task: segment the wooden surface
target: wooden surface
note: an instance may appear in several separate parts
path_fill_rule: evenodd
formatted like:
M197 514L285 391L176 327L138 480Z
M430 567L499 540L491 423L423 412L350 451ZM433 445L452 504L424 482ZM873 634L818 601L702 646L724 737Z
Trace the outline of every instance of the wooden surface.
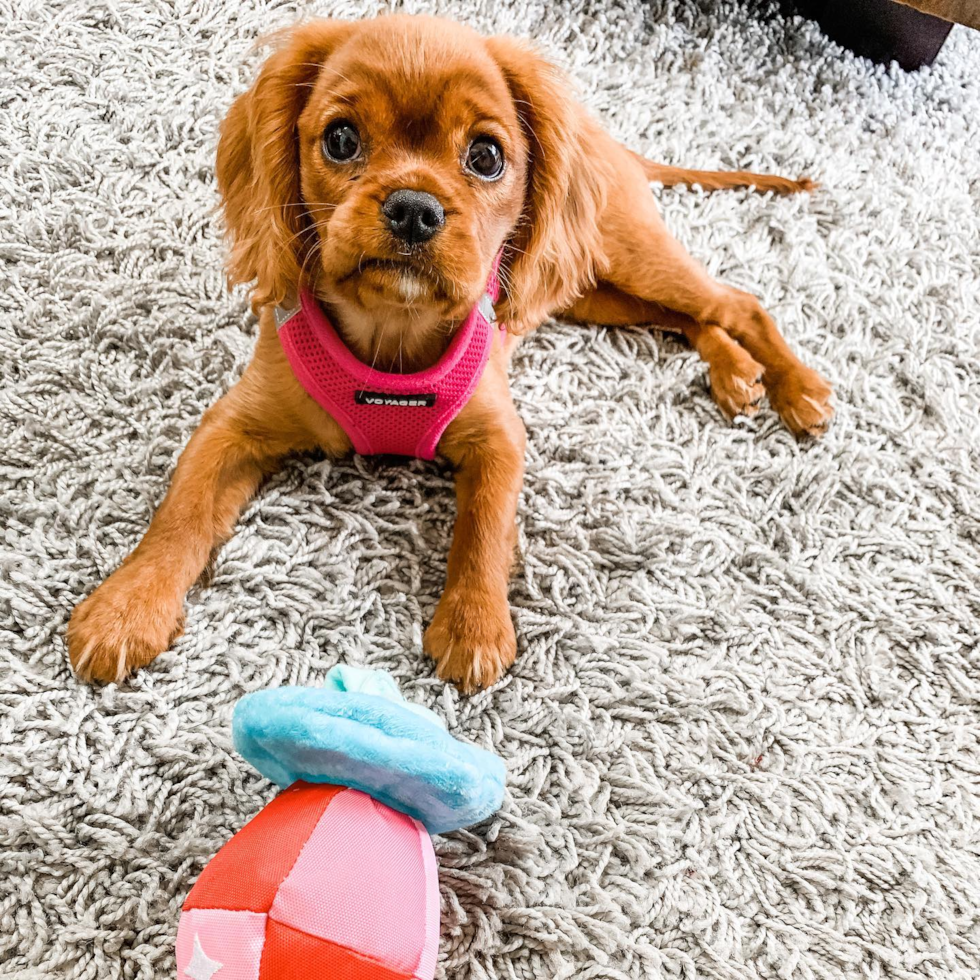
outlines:
M915 8L921 11L951 22L963 24L980 30L980 0L897 0L899 2Z

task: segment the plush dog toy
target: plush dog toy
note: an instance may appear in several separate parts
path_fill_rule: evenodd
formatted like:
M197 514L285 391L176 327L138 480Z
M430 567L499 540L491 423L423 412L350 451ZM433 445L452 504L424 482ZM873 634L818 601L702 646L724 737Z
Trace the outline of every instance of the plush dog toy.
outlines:
M184 904L177 937L177 980L432 980L436 964L440 913L437 863L429 835L466 826L493 814L502 801L505 771L499 757L454 739L433 712L404 700L389 674L347 667L332 668L323 689L285 687L244 696L235 708L232 734L237 750L263 774L285 789L219 851L202 873Z

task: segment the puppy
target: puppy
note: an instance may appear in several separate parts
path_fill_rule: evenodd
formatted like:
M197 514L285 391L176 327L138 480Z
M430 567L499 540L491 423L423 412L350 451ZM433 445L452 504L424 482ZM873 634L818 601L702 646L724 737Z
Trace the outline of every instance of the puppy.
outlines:
M698 183L708 189L748 186L787 194L810 189L810 182L751 174L692 171L649 162L617 143L571 98L567 81L529 46L507 37L485 38L460 25L431 17L388 16L363 22L311 21L284 34L250 90L235 101L219 133L217 176L231 248L230 281L249 284L261 327L253 359L239 382L207 412L178 462L171 486L142 541L117 571L73 611L67 635L71 663L80 678L118 682L166 649L181 629L183 599L258 487L286 455L318 447L337 458L351 451L353 425L340 408L328 412L287 352L278 328L298 308L330 325L336 340L362 369L407 376L442 364L462 322L470 323L477 307L490 323L494 312L480 297L493 286L497 324L488 332L475 388L438 436L437 451L454 465L458 508L444 591L423 642L441 677L468 691L496 682L515 658L516 642L507 599L526 434L508 391L508 358L516 342L550 316L601 324L649 324L683 334L707 363L713 396L726 417L754 414L763 395L796 436L819 436L831 418L831 386L796 357L754 295L716 283L665 229L648 184Z

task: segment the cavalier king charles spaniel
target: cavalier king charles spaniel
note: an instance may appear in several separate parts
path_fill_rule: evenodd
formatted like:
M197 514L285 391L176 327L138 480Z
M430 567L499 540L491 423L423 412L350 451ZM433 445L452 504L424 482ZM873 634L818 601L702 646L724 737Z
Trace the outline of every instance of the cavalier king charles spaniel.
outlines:
M230 246L230 282L249 283L260 330L253 358L239 382L207 412L177 463L171 486L140 544L116 571L74 610L68 630L69 659L80 678L118 682L165 650L181 630L183 599L264 479L290 454L317 448L336 458L358 448L357 424L338 400L328 401L300 363L311 351L289 354L279 328L298 310L316 357L326 357L316 338L330 331L338 362L388 378L439 375L461 326L481 311L469 386L434 430L432 448L454 466L458 509L444 591L423 640L440 676L468 692L495 682L515 659L516 637L507 600L526 435L509 391L508 362L515 343L549 317L599 324L647 324L684 335L707 364L713 397L727 418L755 413L763 396L797 437L820 435L832 417L830 385L796 357L756 297L713 280L668 232L655 204L649 182L792 193L812 189L812 182L752 174L695 171L652 163L615 141L572 97L568 81L529 45L507 37L485 37L457 23L431 17L396 15L358 22L312 21L282 33L252 87L234 102L221 128L216 170ZM405 413L439 412L435 394L399 400L381 393L356 391L358 410Z

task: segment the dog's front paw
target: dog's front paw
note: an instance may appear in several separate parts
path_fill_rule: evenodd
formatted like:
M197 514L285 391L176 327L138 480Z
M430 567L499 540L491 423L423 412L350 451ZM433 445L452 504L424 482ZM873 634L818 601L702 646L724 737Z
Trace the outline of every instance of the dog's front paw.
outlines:
M120 568L75 609L69 622L67 638L70 661L77 676L91 682L120 682L135 670L146 665L167 648L181 631L183 618L181 593L152 569L134 564Z
M819 373L802 365L794 370L781 374L771 381L767 377L766 382L770 403L793 434L798 437L819 437L825 432L833 415L832 397L834 389Z
M433 620L424 637L424 649L437 662L437 673L441 679L453 682L466 694L494 684L514 661L516 654L516 637L506 598L483 590L457 586L446 590L436 610Z

